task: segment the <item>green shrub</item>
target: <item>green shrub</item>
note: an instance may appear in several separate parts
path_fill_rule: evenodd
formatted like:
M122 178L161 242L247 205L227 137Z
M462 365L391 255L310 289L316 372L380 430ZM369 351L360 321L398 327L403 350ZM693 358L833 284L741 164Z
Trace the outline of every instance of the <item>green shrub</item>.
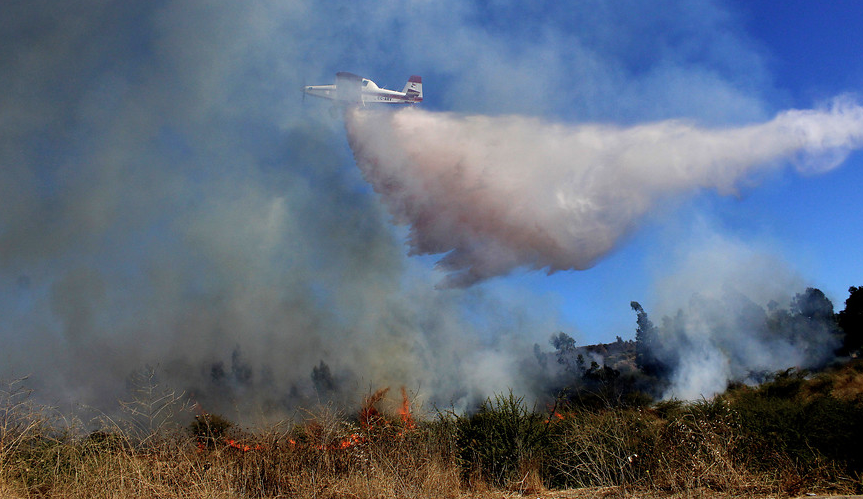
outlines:
M734 398L734 408L741 416L741 429L749 442L749 451L757 455L768 469L774 456L783 455L806 470L820 468L825 460L833 461L851 475L863 473L863 446L858 444L863 441L863 405L858 401L843 401L826 394L804 398L796 396L788 397L788 383L782 379L779 389L770 383L757 390L751 390L736 394ZM799 390L792 392L797 396Z
M526 408L523 397L516 397L511 391L508 396L496 395L494 400L487 399L474 414L458 418L456 422L456 443L458 460L467 475L476 475L498 486L507 486L518 480L524 480L522 473L538 471L547 454L549 443L548 417Z

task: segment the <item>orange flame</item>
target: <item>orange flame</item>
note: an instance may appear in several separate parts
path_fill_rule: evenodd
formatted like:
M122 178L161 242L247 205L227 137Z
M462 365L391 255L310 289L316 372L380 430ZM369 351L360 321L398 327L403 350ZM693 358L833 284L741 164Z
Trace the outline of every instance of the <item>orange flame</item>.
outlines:
M398 412L406 429L416 429L416 424L412 417L410 410L410 402L406 390L404 386L401 387L402 403L398 411Z
M228 446L241 450L243 452L247 452L253 450L260 450L263 448L259 445L256 445L253 447L247 444L239 444L236 440L232 439L228 439L227 442Z
M359 424L364 431L378 429L392 428L392 423L386 419L376 406L386 395L389 391L389 387L378 390L364 400L358 415ZM292 439L288 439L288 444L293 448L300 446L323 451L330 451L345 450L368 443L368 436L361 433L353 433L339 439L325 443L305 443ZM406 389L401 387L402 403L397 411L403 424L403 430L396 433L400 437L404 436L404 431L415 429L417 425L411 414L409 398ZM325 439L322 430L318 423L310 422L306 428L312 441L320 442ZM228 444L244 451L252 450L247 446L238 445L232 439Z
M560 401L559 400L552 404L546 405L549 412L549 417L545 420L545 424L549 424L556 420L557 421L562 421L567 417L558 409Z
M346 449L353 446L364 443L365 439L361 436L357 434L351 434L350 436L343 438L339 444L339 449Z
M375 406L389 391L389 387L386 387L379 390L365 399L359 414L359 421L362 427L367 429L371 429L378 423L383 422L385 425L389 423L384 419L382 415Z

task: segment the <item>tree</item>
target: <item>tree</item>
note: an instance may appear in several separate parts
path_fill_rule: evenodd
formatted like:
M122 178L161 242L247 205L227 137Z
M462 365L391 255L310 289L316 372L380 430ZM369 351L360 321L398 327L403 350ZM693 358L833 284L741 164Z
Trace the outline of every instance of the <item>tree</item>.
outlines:
M836 352L841 350L842 340L832 302L819 289L810 287L803 292L795 295L790 307L790 321L786 326L787 336L795 347L802 349L810 363L810 367L817 369L822 368L835 358Z
M837 315L839 328L844 332L844 337L843 346L840 353L844 355L859 355L863 346L863 287L855 287L853 286L848 289L850 294L845 303L845 309L841 311Z
M579 372L573 364L575 360L576 344L575 340L570 336L560 331L558 334L554 335L550 338L550 342L556 351L557 362L565 367L565 370L577 375Z
M311 377L314 387L319 396L324 396L336 390L336 383L329 367L322 359L318 366L314 366L312 370Z
M808 287L803 293L796 294L791 304L791 312L799 315L813 321L826 323L834 321L834 308L832 303L824 294L820 289Z
M639 302L633 301L630 306L637 314L636 345L636 366L644 373L650 375L660 376L664 374L668 371L668 367L659 359L658 354L660 350L660 343L658 331Z

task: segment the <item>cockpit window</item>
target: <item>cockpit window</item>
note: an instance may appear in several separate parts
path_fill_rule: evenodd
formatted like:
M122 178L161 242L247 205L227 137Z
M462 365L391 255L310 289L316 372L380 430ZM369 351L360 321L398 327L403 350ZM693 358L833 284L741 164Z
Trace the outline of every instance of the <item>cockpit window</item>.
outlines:
M362 82L362 86L365 87L369 84L369 80L365 80L365 78Z

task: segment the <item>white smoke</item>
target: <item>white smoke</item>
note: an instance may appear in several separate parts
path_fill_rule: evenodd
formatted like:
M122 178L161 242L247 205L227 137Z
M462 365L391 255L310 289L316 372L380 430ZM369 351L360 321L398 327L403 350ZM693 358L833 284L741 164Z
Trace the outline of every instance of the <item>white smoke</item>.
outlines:
M427 77L428 104L477 113L526 113L630 122L686 116L711 124L757 120L774 106L770 73L732 11L716 1L666 0L648 4L534 2L527 17L524 2L501 1L491 10L459 0L360 3L268 0L218 4L204 0L149 2L68 1L6 2L0 21L0 318L0 380L30 374L35 391L54 405L89 404L109 411L124 394L126 376L148 364L159 367L164 383L194 393L207 411L232 410L244 414L292 408L309 397L340 398L312 391L312 371L324 362L346 398L383 385L405 384L435 402L465 404L506 387L529 394L531 377L520 365L534 339L565 328L548 300L496 285L436 293L428 282L437 278L419 262L405 258L386 214L359 178L339 130L314 103L301 103L300 85L330 82L334 72L348 69L393 87L413 72ZM491 237L469 240L475 255L495 249L516 265L523 256ZM548 176L549 187L532 193L540 200L559 186ZM540 122L513 117L513 128L524 122L551 129ZM525 185L510 172L513 192ZM536 254L532 261L540 267L548 255ZM602 180L602 170L581 175ZM528 181L542 171L522 171ZM526 141L526 157L538 148Z
M841 338L831 317L821 312L834 307L826 296L808 288L811 283L799 275L783 258L772 242L744 240L721 233L713 222L699 213L692 222L685 223L686 231L667 235L668 247L664 248L664 269L648 299L647 310L657 336L652 353L663 364L668 383L655 395L667 398L696 400L723 392L730 382L759 383L773 373L790 368L820 369L835 359L835 351L841 344Z
M346 111L346 128L359 167L389 208L397 224L410 225L410 254L445 254L438 265L449 273L442 283L443 287L463 287L520 268L555 271L589 268L612 249L658 201L705 187L723 194L732 194L740 184L761 170L780 166L783 162L795 161L802 172L824 171L834 167L863 142L863 107L839 98L829 110L787 110L768 122L733 128L704 128L682 121L665 121L624 128L605 125L565 125L522 116L466 116L409 109L392 112Z

